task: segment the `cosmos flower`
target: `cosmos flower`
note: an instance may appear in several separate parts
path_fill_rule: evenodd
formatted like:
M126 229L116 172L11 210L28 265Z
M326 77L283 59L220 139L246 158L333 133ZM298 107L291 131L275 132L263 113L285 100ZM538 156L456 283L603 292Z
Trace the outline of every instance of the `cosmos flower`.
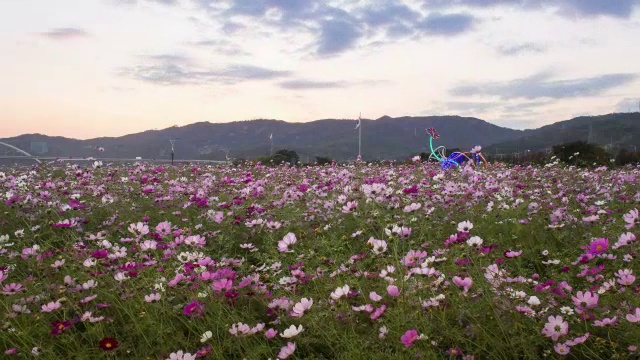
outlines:
M568 334L568 323L563 320L562 316L549 316L547 322L542 330L542 334L549 337L554 341L557 341L559 337Z
M119 343L116 339L109 337L105 337L99 342L99 346L102 350L106 351L110 351L114 350L118 347Z

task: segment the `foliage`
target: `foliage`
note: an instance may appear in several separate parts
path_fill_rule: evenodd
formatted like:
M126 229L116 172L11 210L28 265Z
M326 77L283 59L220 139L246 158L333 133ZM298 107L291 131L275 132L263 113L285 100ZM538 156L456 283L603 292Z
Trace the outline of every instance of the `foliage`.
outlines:
M566 164L584 167L585 166L597 166L609 163L610 157L606 150L596 144L592 144L582 141L574 142L553 146L552 150L553 154Z
M624 148L621 148L618 152L615 159L616 163L616 165L623 166L629 164L636 164L640 161L640 157L638 153Z
M299 160L299 156L295 151L284 149L274 152L273 156L267 157L261 157L257 159L264 165L275 166L280 165L286 163L292 165L297 164Z
M321 157L317 156L316 159L316 163L319 165L327 165L332 163L333 161L331 158L327 157Z

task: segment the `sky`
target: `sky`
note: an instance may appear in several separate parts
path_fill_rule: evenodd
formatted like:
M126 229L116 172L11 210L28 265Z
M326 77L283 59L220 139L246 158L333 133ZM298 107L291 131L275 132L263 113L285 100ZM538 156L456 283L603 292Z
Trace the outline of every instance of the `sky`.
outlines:
M263 118L300 122L329 118L367 118L442 115L474 116L500 126L522 129L533 128L578 116L638 111L640 104L640 0L226 0L0 0L0 138L35 133L83 139L119 135L204 121L225 122Z

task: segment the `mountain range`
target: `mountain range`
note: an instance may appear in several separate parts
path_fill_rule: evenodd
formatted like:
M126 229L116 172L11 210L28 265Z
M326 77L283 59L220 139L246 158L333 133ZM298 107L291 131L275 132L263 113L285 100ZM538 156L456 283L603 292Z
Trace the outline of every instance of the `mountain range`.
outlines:
M222 160L226 158L251 159L269 155L272 149L270 137L273 133L273 152L282 149L294 150L298 153L302 162L313 161L317 155L343 161L353 160L358 153L358 132L355 128L357 120L349 119L325 119L302 123L291 123L279 120L260 119L225 123L201 122L183 126L176 126L160 130L151 130L119 137L105 137L83 140L37 134L26 134L0 140L24 150L35 156L58 157L84 157L166 159L170 158L171 148L170 139L175 139L175 159L199 159ZM457 148L465 152L475 145L482 145L485 155L545 150L554 145L573 141L582 140L600 144L613 149L627 147L631 150L640 145L640 112L579 117L530 130L517 130L498 126L477 118L454 116L400 117L384 116L378 119L362 119L362 155L364 160L385 159L403 159L424 152L429 152L429 137L424 129L434 127L442 136L434 141L434 146L444 146L448 149Z

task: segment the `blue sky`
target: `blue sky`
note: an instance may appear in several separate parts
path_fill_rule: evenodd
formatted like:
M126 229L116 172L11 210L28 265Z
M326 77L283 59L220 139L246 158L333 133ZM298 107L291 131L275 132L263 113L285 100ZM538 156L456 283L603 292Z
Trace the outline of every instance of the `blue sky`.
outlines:
M0 110L0 138L33 132L81 138L118 135L202 121L224 122L265 117L300 122L326 118L355 118L361 111L364 117L438 115L475 116L501 126L527 129L580 115L637 110L640 93L640 0L395 0L351 1L279 0L0 0Z

